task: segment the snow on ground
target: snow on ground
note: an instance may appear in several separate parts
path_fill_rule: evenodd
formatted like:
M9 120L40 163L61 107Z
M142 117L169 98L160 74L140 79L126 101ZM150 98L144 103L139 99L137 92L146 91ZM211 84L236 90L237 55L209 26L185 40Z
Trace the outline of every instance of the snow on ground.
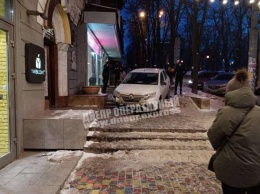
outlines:
M55 110L51 112L51 113L48 117L52 119L70 119L75 118L82 119L84 115L92 114L91 113L95 110L89 109L91 110L75 110L69 109L71 110Z
M184 96L188 96L192 97L192 96L196 97L209 98L210 100L210 109L211 111L216 110L217 110L223 106L224 106L224 98L220 96L216 96L216 95L204 92L202 90L198 90L198 94L195 94L191 92L191 88L187 87L183 87L183 94ZM203 111L208 111L206 110L200 110Z
M50 152L46 153L47 159L48 161L55 162L60 162L66 159L67 158L69 158L73 156L80 156L82 155L82 151L76 151L62 150L58 150L60 151Z
M201 150L191 150L187 149L177 150L142 150L122 151L118 151L114 153L98 154L87 153L83 153L82 157L79 162L77 166L68 179L65 183L65 187L61 190L60 194L77 194L78 190L70 187L70 183L75 179L77 170L83 168L90 172L94 172L98 169L109 170L113 170L120 171L131 168L136 169L141 169L145 170L157 166L157 167L171 165L174 163L189 163L192 169L192 164L202 164L206 165L208 162L210 157L214 151L213 149ZM211 108L210 110L214 112L213 114L209 114L203 115L203 123L197 126L208 128L211 125L215 112L224 105L223 102L223 97L216 96L202 92L203 91L198 91L198 96L210 98L210 102ZM188 108L188 113L185 117L183 121L181 117L176 117L179 123L185 123L185 126L196 126L196 121L202 118L198 113L196 109ZM146 119L150 121L146 125L142 123L142 127L153 127L148 124L152 124L154 128L154 124L161 125L168 125L168 123L162 120L170 116L168 116L150 119ZM138 121L132 122L121 123L120 126L123 127L133 127L134 124L140 126L139 122L141 122L139 119ZM193 141L188 143L194 146L200 146L204 144L211 148L209 142ZM187 87L183 87L183 96L192 96L196 94L191 93L191 89ZM201 136L206 136L206 133L187 133L182 137ZM183 147L185 143L178 141L174 142L178 144ZM174 127L174 119L171 119L170 127ZM144 132L140 132L141 135ZM158 140L158 144L160 143Z

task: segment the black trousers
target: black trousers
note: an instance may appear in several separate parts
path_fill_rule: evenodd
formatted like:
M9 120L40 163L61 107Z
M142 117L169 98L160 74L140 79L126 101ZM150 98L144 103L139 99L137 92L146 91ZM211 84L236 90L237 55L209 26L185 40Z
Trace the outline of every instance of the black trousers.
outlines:
M246 188L237 188L229 186L224 183L222 183L222 188L223 194L246 194L244 193L251 194L260 194L260 184L257 185L257 186Z
M106 91L108 83L109 77L103 77L103 82L102 93L106 93Z
M183 78L184 77L177 77L176 75L175 82L175 94L177 94L177 93L178 83L180 88L180 93L182 93Z
M118 75L117 73L115 76L115 85L116 87L119 83L120 78L120 74Z

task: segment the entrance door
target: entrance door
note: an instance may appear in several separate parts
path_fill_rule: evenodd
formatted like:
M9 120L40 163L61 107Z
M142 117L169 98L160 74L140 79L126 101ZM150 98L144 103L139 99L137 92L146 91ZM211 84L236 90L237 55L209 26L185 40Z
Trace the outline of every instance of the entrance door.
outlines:
M11 43L13 42L13 28L8 24L0 20L0 169L15 159L16 155L15 134L15 123L14 100L14 81L12 77L14 72L13 61L13 47Z

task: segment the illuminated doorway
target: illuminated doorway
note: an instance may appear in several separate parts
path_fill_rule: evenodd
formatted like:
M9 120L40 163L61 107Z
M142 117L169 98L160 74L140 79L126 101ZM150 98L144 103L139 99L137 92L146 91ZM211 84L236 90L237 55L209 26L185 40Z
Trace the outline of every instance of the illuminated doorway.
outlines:
M6 165L11 162L15 158L16 154L16 149L15 142L16 144L15 131L15 126L14 121L15 117L14 108L14 80L11 74L14 72L13 65L13 48L12 44L13 36L13 31L11 26L6 23L0 21L0 110L1 114L0 119L0 168Z

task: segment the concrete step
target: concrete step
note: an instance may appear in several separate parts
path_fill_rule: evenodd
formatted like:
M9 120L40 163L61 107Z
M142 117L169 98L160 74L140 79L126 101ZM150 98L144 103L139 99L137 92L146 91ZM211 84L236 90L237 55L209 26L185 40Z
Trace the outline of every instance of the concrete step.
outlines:
M108 87L106 90L106 92L110 93L114 93L113 92L115 89L115 87Z
M172 140L139 140L123 141L119 140L121 141L105 142L101 142L87 141L85 145L84 146L84 151L87 152L96 153L113 152L121 150L189 150L193 151L200 150L212 150L212 148L209 142L210 141L202 141L200 140L196 141L192 141L186 142L188 141Z
M113 100L107 99L105 101L105 109L115 108L116 106L116 104Z
M105 109L115 108L117 106L114 104L106 104L105 107Z
M89 131L109 132L119 132L123 133L128 132L154 132L163 133L167 132L174 133L174 132L179 133L184 133L182 134L189 133L204 133L208 130L204 129L200 129L188 128L177 128L177 125L176 128L145 128L140 126L140 128L136 127L127 128L117 127L111 127L109 126L104 128L100 127L93 127L89 128Z
M116 103L112 100L105 100L105 104L114 104Z
M202 140L207 141L208 139L206 135L206 133L200 133L202 132L196 133L184 133L178 132L169 133L160 132L162 133L156 132L148 132L150 133L144 132L124 132L126 133L118 132L103 132L93 131L88 133L87 137L87 141L95 141L93 142L107 141L109 142L123 140L135 140L144 139L151 140L155 139L168 140L172 140L193 141L197 141Z

